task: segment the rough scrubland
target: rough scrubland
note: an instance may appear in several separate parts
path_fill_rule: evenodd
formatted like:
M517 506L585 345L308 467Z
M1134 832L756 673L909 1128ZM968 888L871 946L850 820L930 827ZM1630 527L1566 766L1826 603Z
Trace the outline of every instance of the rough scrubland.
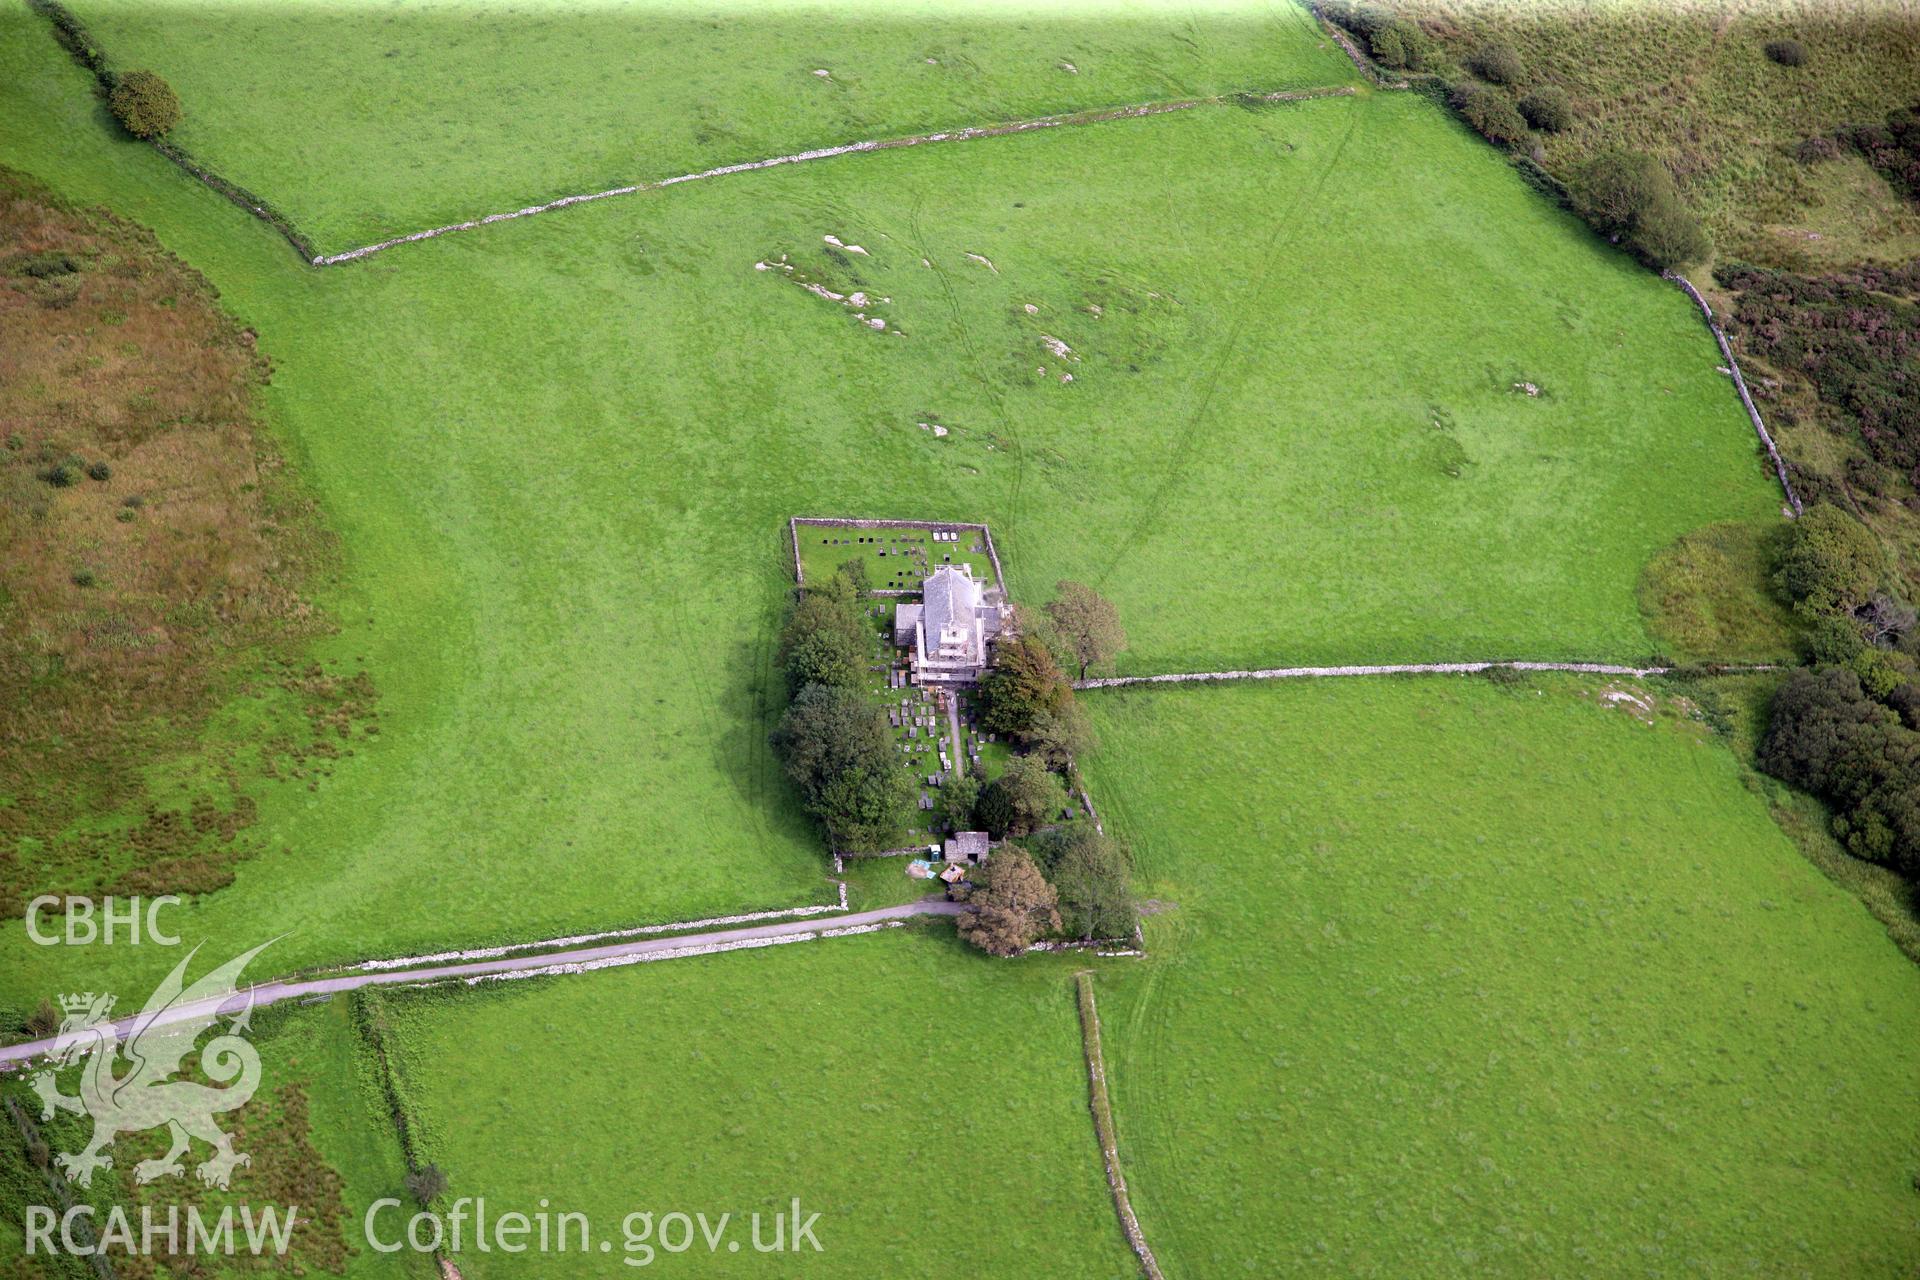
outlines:
M1910 0L1692 0L1674 5L1612 0L1597 4L1503 4L1482 0L1391 0L1383 6L1417 21L1451 62L1466 62L1489 43L1512 49L1524 71L1519 93L1550 84L1565 88L1572 108L1572 127L1533 138L1548 168L1561 176L1597 152L1616 147L1657 156L1674 171L1687 204L1706 221L1721 258L1805 267L1902 260L1920 252L1920 217L1856 155L1812 167L1795 158L1796 144L1844 124L1878 122L1888 110L1920 100L1920 8ZM1766 56L1769 41L1798 40L1805 52L1804 64L1785 67Z

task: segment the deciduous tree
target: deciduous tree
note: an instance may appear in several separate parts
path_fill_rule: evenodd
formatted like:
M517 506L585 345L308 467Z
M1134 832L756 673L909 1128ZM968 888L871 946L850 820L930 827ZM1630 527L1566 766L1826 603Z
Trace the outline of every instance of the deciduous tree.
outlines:
M1049 770L1041 760L1032 756L1020 756L1011 761L1005 771L984 789L975 807L976 819L996 838L1009 834L1023 834L1056 817L1066 806L1066 793L1061 778Z
M982 724L992 732L1023 739L1039 714L1055 712L1072 696L1071 688L1047 646L1032 635L1023 634L1003 639L996 644L993 662L981 679L978 690Z
M1018 848L1001 848L978 876L986 883L977 885L968 898L974 910L960 917L957 925L961 936L975 946L996 956L1016 956L1045 934L1061 927L1055 891L1029 855Z
M1057 896L1063 931L1084 940L1126 937L1132 933L1137 919L1137 907L1130 883L1130 860L1118 843L1097 830L1090 822L1076 821L1040 834L1032 843Z
M1078 664L1080 678L1085 679L1089 667L1109 661L1126 647L1127 638L1115 607L1091 587L1071 580L1061 580L1056 585L1056 596L1043 610L1057 629Z

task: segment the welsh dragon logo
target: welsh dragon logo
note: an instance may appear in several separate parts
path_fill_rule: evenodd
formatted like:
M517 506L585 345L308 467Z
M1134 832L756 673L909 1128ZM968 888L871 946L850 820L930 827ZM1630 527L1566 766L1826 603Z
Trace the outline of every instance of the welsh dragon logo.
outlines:
M183 978L198 946L163 981L137 1016L116 1023L108 1018L115 997L90 993L61 997L64 1019L49 1054L55 1066L37 1073L30 1082L43 1103L42 1120L62 1110L91 1117L96 1127L82 1152L57 1154L57 1164L77 1186L88 1187L96 1169L111 1168L114 1160L105 1151L118 1135L168 1126L172 1146L161 1158L141 1161L134 1168L138 1184L183 1173L182 1160L197 1139L211 1145L214 1153L195 1170L204 1184L227 1190L233 1169L252 1162L248 1155L234 1151L232 1138L215 1123L215 1116L244 1106L258 1087L262 1067L255 1047L245 1039L253 1007L251 990L243 1008L228 1016L228 1026L199 1049L199 1072L224 1088L173 1078L201 1036L223 1016L219 1010L234 996L240 971L268 944L262 944L187 986ZM59 1093L57 1072L84 1059L78 1097Z

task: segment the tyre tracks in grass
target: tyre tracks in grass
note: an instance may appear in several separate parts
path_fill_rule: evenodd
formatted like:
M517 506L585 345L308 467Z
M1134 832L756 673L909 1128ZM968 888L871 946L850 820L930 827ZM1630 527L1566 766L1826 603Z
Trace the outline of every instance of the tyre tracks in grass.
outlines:
M1193 410L1168 450L1167 463L1153 492L1146 498L1130 530L1117 540L1095 579L1095 586L1104 586L1142 540L1152 533L1178 486L1183 483L1196 453L1202 425L1238 351L1249 319L1281 252L1287 248L1298 228L1300 215L1317 204L1359 124L1360 114L1353 112L1326 162L1310 183L1302 188L1285 210L1277 214L1244 305L1234 307L1230 327L1205 380Z

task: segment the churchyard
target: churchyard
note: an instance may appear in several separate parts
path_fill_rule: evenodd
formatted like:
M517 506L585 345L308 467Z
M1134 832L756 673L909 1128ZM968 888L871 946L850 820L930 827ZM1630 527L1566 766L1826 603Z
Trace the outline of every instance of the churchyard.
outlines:
M904 767L914 780L911 805L902 815L896 839L887 842L884 852L919 854L939 846L945 831L936 818L939 789L958 773L972 774L983 785L999 775L1011 753L1006 743L979 728L977 713L965 690L938 691L912 683L907 651L894 643L895 607L918 599L925 576L941 565L966 565L977 577L1003 591L987 526L959 523L896 521L832 521L795 518L790 523L800 584L830 576L852 562L863 566L869 589L864 611L871 623L872 647L865 689L885 713Z

